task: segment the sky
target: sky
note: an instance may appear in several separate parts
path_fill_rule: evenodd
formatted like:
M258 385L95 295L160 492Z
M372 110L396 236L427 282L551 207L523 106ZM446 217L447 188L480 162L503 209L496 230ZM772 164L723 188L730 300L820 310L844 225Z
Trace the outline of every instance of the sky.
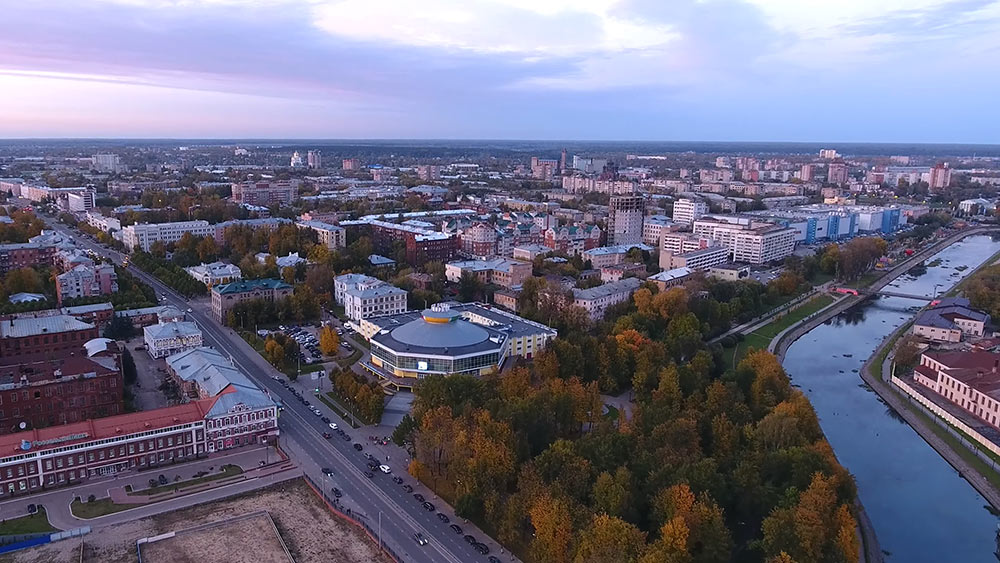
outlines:
M0 0L0 137L334 138L932 142L1000 143L1000 0L202 0Z

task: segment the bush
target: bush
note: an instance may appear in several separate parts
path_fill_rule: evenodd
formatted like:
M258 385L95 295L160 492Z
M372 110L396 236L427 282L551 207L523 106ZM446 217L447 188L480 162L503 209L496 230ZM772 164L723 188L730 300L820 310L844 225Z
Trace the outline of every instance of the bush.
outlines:
M720 344L725 348L730 348L734 347L737 343L736 338L731 335L727 335L720 340Z
M87 501L90 502L94 502L96 501L96 497L94 494L90 494L88 497Z

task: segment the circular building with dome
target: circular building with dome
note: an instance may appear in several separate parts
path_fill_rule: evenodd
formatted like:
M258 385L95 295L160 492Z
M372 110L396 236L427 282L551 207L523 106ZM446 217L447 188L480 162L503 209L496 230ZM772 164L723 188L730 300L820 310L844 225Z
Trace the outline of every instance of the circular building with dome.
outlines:
M452 310L446 306L436 306L431 309L424 310L419 317L394 327L385 327L370 337L372 364L398 377L420 378L430 375L447 375L461 373L472 375L484 375L498 368L504 360L508 349L508 333L500 328L474 323L464 318L461 312Z

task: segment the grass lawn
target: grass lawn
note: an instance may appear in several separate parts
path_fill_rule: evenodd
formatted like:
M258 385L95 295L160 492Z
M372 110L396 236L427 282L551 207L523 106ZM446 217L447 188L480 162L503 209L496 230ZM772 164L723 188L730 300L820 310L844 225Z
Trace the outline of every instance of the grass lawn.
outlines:
M0 535L14 535L53 532L57 530L49 524L44 508L40 508L36 513L21 517L7 520L0 522Z
M751 348L766 349L774 337L785 329L828 306L834 301L833 297L825 294L821 294L787 313L783 313L770 323L745 336L743 340L734 347L732 354L727 349L723 355L726 362L726 368L735 367Z
M109 498L98 499L93 502L82 502L77 497L71 504L71 511L74 516L84 519L89 519L115 513L140 506L145 506L145 504L116 504Z
M619 409L611 405L605 405L609 411L602 416L607 420L614 422L619 419Z
M866 288L886 274L886 271L869 271L861 276L858 280L844 285L844 286L855 288Z
M222 467L222 471L196 478L169 483L165 485L148 488L135 491L128 491L128 496L145 495L155 495L176 490L181 490L212 481L242 474L244 470L240 467L232 464L227 464Z
M361 419L355 415L348 413L346 409L342 407L336 402L335 397L332 393L327 393L328 396L322 395L318 395L316 397L343 419L348 421L352 426L354 428L358 428L361 426L355 422Z
M340 358L336 359L336 363L337 362L341 369L348 369L356 362L362 357L363 353L359 349L354 349L354 351L348 356L344 358Z

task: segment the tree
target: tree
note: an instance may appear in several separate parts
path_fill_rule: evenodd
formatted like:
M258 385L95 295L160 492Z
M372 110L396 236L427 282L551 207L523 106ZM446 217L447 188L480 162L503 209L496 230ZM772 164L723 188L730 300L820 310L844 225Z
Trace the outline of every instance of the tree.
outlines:
M41 292L43 288L41 278L38 273L34 268L27 267L17 269L9 272L4 280L4 288L8 295L22 292L37 293Z
M212 236L206 236L197 244L196 249L197 253L201 262L206 263L216 260L218 255L219 250L214 237Z
M627 468L623 466L617 469L614 475L603 471L598 477L593 488L593 503L595 510L613 516L622 516L630 500L631 480L631 475Z
M645 534L634 525L619 518L602 514L594 517L590 525L581 535L581 540L576 552L574 563L625 563L637 561L645 546Z
M285 359L285 349L276 339L268 338L265 342L264 353L265 351L265 356L272 365L279 368L283 367Z
M549 496L544 496L533 503L529 512L530 520L535 532L535 537L531 544L531 551L536 560L552 563L566 563L570 562L571 546L573 534L569 505L566 500Z
M281 270L281 274L282 280L286 283L293 286L295 282L296 270L294 267L286 267Z
M128 349L124 348L122 356L122 360L123 380L126 385L133 385L137 380L137 372L133 357Z
M339 336L330 325L326 325L320 330L319 337L319 346L322 353L328 356L334 356L337 354L340 343Z
M459 283L459 299L464 302L470 302L476 300L483 290L483 284L474 273L466 271L462 273Z
M104 337L116 340L126 340L135 335L135 328L131 319L127 317L117 315L113 315L105 329L104 333Z

